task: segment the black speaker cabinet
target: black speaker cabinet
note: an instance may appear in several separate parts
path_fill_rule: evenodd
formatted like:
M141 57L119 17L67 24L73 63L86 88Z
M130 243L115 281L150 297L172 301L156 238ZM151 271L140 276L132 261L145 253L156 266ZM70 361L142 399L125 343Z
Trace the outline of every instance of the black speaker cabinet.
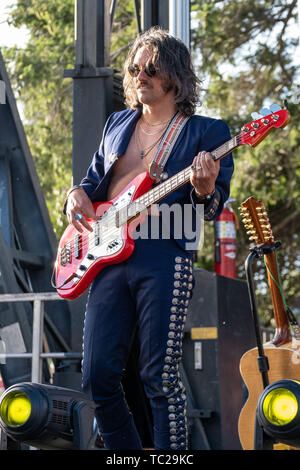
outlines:
M183 367L182 372L187 390L188 402L188 419L190 426L190 448L194 450L210 449L215 450L241 450L238 434L238 418L246 397L246 392L239 370L239 363L242 355L248 350L256 346L247 282L225 277L204 270L196 269L194 273L195 285L186 322L183 346Z

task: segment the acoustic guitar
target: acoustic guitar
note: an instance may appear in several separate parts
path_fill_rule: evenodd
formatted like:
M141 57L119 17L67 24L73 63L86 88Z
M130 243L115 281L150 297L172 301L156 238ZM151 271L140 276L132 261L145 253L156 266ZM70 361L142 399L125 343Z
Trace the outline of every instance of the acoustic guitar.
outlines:
M268 378L269 384L282 379L300 379L300 355L297 349L297 340L292 340L289 321L283 298L279 288L280 283L275 250L271 251L264 255L275 321L276 327L274 336L272 340L263 344L264 354L267 358L269 363ZM262 377L258 367L258 348L253 348L243 355L240 362L240 372L249 393L247 400L239 416L238 431L241 444L244 450L254 450L254 435L256 410L258 399L264 388ZM250 238L257 246L263 244L274 244L274 239L267 213L262 202L250 197L241 204L240 210L245 227Z

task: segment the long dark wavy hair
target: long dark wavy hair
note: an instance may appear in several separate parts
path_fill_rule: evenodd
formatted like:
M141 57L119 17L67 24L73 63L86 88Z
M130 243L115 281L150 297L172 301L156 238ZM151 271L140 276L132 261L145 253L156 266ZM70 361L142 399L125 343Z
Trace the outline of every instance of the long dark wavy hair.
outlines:
M132 109L137 109L142 106L138 99L133 79L128 71L128 66L133 63L134 58L139 48L145 47L152 53L151 61L158 71L163 81L163 86L166 92L174 88L175 92L175 101L178 111L182 112L185 116L190 116L194 114L198 103L198 98L200 82L195 74L193 67L189 50L181 40L172 36L169 32L158 27L152 27L144 33L140 34L133 43L124 66L124 76L123 83L125 99L125 104Z

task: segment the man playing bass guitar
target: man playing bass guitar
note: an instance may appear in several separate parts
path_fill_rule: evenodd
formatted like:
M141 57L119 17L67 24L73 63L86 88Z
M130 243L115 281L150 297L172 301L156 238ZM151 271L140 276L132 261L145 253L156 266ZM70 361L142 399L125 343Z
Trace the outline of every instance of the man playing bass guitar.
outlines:
M186 397L178 368L182 354L182 335L193 284L193 257L198 245L191 245L187 231L182 230L181 236L177 236L174 218L170 217L169 236L162 236L161 227L157 237L136 237L134 251L129 258L106 267L93 280L89 292L84 326L83 389L96 403L96 419L106 449L143 449L121 386L122 372L125 367L133 335L137 331L139 343L139 373L151 406L153 416L155 449L187 450L187 430L185 410ZM136 176L148 171L172 119L178 114L188 118L175 143L164 167L164 174L170 177L188 165L192 165L189 182L166 196L163 202L170 207L174 205L182 211L181 223L194 228L198 207L204 208L204 220L212 220L219 215L228 196L233 169L231 152L220 161L212 159L210 152L230 138L229 128L222 120L195 115L199 82L193 70L189 51L183 43L160 28L152 28L137 37L129 53L124 72L124 91L127 108L110 116L105 126L100 145L83 180L68 192L65 211L69 222L80 232L92 230L91 221L98 219L93 204L97 201L110 201L120 194ZM148 217L159 220L164 218L158 207L158 214ZM190 217L183 217L186 206L190 208Z

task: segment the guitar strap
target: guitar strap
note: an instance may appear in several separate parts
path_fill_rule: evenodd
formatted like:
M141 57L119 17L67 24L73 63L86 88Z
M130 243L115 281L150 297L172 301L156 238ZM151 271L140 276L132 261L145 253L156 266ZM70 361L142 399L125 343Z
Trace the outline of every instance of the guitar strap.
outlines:
M163 178L163 170L167 161L176 142L176 141L188 120L190 118L181 114L183 113L177 112L171 121L165 133L164 134L152 163L151 163L149 171L150 177L158 182Z

